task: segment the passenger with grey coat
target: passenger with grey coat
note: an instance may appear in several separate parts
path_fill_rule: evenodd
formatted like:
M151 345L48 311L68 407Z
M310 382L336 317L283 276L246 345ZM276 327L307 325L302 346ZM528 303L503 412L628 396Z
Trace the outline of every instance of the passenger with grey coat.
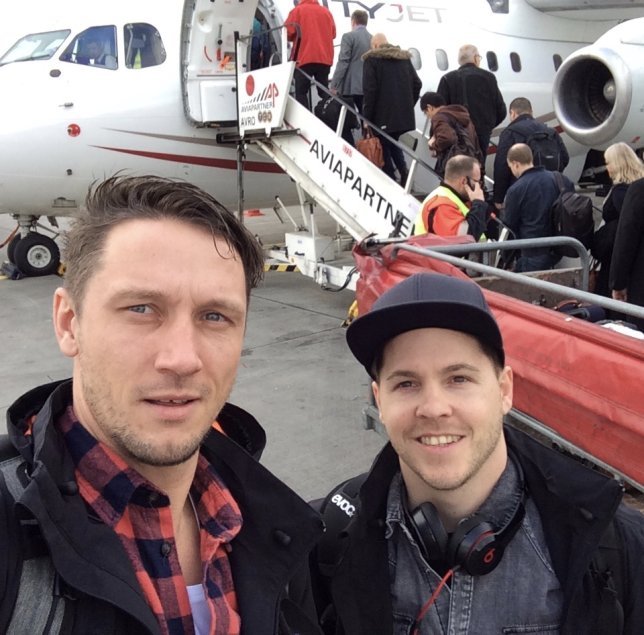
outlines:
M351 31L342 35L339 56L330 86L332 92L353 103L360 113L362 112L363 96L363 61L362 57L371 47L371 35L366 27L368 20L368 12L361 10L355 10L351 16Z

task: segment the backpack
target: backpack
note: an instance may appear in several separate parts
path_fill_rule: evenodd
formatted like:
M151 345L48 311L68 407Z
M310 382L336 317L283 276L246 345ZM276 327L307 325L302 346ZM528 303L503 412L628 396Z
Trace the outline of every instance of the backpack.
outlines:
M343 103L338 99L330 95L318 102L314 108L314 114L330 128L336 131L338 124L341 110ZM358 122L356 116L351 110L347 109L345 116L345 120L343 128L343 132L349 131L353 128L357 127Z
M604 532L588 569L593 582L591 593L591 605L603 607L598 612L599 617L597 633L622 633L624 620L623 609L627 589L626 570L622 552L622 541L613 518ZM351 521L359 512L359 490L369 474L364 473L342 482L330 491L324 499L318 499L310 502L311 506L322 515L326 529L313 554L321 578L330 580L336 567L342 562L346 548L345 531ZM336 616L329 589L313 578L313 588L321 624L325 633L333 633Z
M525 137L525 142L531 149L533 156L533 162L535 166L541 166L549 171L558 172L564 169L565 165L563 163L561 155L561 147L557 131L545 125L545 129L533 133Z
M452 115L448 115L450 125L456 134L457 140L444 154L441 160L443 171L446 164L451 157L458 155L464 155L474 157L483 167L483 158L482 154L470 137L467 130Z
M587 249L591 247L594 230L593 206L590 198L585 195L570 191L566 191L563 176L558 172L552 172L559 191L558 195L551 207L552 236L567 236L579 240ZM560 246L553 249L558 256L576 257L579 255L573 246Z

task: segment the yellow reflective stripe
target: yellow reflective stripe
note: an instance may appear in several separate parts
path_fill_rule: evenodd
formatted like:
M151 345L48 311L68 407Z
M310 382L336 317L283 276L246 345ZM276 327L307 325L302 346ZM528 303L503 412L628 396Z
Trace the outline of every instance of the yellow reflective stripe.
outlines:
M441 197L447 198L455 204L464 217L466 217L469 210L465 203L449 188L443 186L439 186L429 194L424 201L421 207L421 211L417 216L414 227L414 235L421 235L427 233L427 229L424 224L423 215L426 205L430 204L433 199Z

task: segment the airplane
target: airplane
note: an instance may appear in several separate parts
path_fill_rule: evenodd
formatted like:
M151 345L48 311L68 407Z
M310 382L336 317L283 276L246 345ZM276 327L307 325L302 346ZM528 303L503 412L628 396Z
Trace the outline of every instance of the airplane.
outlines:
M250 34L255 14L269 32L276 62L285 48L282 27L293 0L228 1L222 4L207 0L159 3L147 0L92 3L68 0L40 15L36 5L30 5L28 27L0 59L0 122L0 213L13 214L21 227L8 246L9 258L32 276L56 271L60 254L54 240L38 231L38 218L80 215L84 196L90 183L121 170L181 178L197 184L232 209L269 207L278 199L288 204L299 200L292 179L252 144L231 143L237 129L237 102L235 33ZM597 112L593 102L589 104L595 123L610 116L610 70L590 86L579 81L571 71L556 80L557 69L571 69L567 59L581 49L598 60L619 56L619 37L606 49L593 43L628 19L641 30L644 1L546 0L320 0L333 12L337 29L336 46L350 26L349 16L356 7L368 11L370 33L384 32L392 42L410 50L425 90L435 89L442 74L456 67L458 45L472 41L484 54L484 65L495 73L507 104L516 96L528 96L539 119L554 124L552 85L556 86L555 108L563 129L572 128L566 140L572 159L568 172L576 177L581 173L591 148L606 145L603 136L596 145L591 135L579 135L573 118L581 112L561 104L587 100L582 91L606 90L604 109ZM630 132L641 124L636 88L623 127ZM87 52L91 40L99 40L102 51L114 61L107 67ZM631 86L637 87L637 63L631 54L621 64L632 75ZM0 24L10 22L9 8L1 9ZM425 123L423 114L417 111L418 137ZM619 93L627 80L620 78L612 82ZM616 108L625 104L621 96L613 101ZM575 93L567 90L570 77ZM620 135L619 125L610 129Z

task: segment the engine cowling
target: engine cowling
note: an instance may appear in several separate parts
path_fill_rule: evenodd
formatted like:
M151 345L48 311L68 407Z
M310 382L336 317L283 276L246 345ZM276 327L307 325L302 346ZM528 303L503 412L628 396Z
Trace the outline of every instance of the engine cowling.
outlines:
M644 145L644 68L642 61L644 54L644 18L638 18L619 25L610 30L593 45L580 49L566 59L557 72L553 87L554 111L561 125L571 138L586 146L601 149L617 141L624 141L637 147Z

